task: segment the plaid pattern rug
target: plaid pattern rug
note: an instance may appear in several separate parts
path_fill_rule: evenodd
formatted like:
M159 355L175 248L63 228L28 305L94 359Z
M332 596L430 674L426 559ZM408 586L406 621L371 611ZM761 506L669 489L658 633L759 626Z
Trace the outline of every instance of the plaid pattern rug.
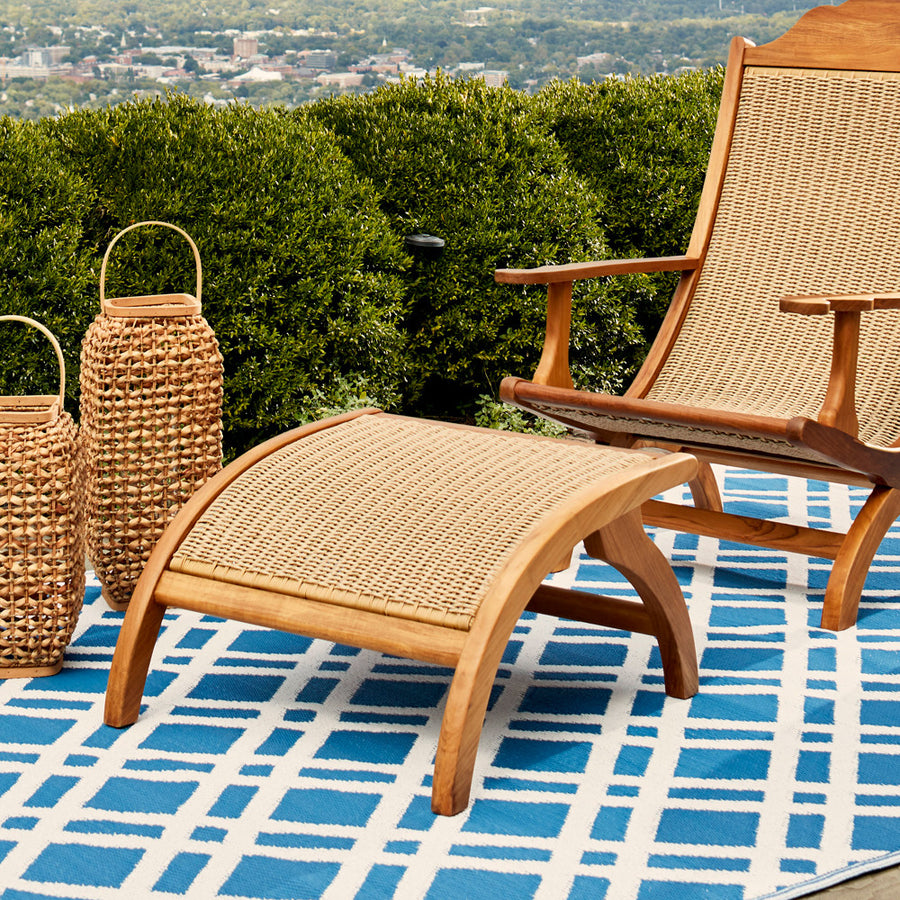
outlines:
M435 818L429 810L430 776L450 673L445 669L186 613L166 615L139 722L121 732L100 723L107 672L121 620L89 585L86 605L63 672L47 679L0 681L0 900L206 897L454 900L503 896L540 900L664 900L689 897L740 900L795 897L900 859L900 531L883 543L867 582L858 627L837 635L817 629L828 564L709 539L659 532L655 539L672 561L689 603L700 658L701 692L688 702L665 697L659 657L650 638L533 615L521 619L501 665L482 737L469 809L455 818ZM864 491L730 470L722 474L729 511L803 519L842 530L865 497ZM554 584L630 597L630 587L615 572L576 552L569 570L551 578Z

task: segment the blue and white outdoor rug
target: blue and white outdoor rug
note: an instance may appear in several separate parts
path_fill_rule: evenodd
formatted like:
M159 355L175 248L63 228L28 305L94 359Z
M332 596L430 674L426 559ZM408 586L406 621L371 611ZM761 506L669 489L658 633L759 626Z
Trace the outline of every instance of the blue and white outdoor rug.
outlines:
M867 582L858 628L837 635L817 629L827 564L686 535L657 534L687 594L701 661L701 692L689 702L665 698L657 653L650 639L533 615L522 620L505 655L484 729L469 810L454 818L434 818L429 809L430 775L450 673L443 669L184 613L166 617L139 723L121 732L100 724L107 670L121 620L92 588L63 672L51 678L0 682L0 900L206 897L443 900L507 897L519 900L635 900L791 898L900 858L900 530L884 543ZM729 470L725 483L729 510L811 519L816 524L844 529L865 492ZM627 585L609 569L578 555L554 583L607 593L626 592Z

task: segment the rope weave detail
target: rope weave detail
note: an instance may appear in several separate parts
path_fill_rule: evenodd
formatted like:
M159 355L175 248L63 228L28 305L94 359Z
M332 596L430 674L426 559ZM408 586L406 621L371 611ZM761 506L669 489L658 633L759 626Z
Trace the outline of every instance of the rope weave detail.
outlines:
M779 313L778 299L794 294L888 292L900 288L900 75L825 71L746 69L740 104L725 180L708 255L684 325L647 399L785 418L800 415L815 419L826 393L832 340L832 317L810 317ZM857 397L861 440L886 447L900 438L900 311L878 311L863 314ZM657 426L661 435L676 441L680 429Z
M82 606L85 587L84 460L79 446L77 427L68 413L62 411L53 422L43 425L0 426L0 458L3 462L0 486L0 669L31 668L51 668L60 663L74 631Z
M653 466L654 458L640 452L611 450L566 440L530 438L481 429L462 429L431 422L370 414L299 440L261 460L223 491L188 534L169 566L173 570L409 619L467 630L494 577L525 536L555 507L605 476L639 465Z
M81 373L81 425L89 462L87 492L88 530L88 553L107 596L115 603L127 602L151 552L171 518L199 486L220 469L222 456L221 411L223 383L222 360L213 331L201 315L132 319L97 315L83 342Z

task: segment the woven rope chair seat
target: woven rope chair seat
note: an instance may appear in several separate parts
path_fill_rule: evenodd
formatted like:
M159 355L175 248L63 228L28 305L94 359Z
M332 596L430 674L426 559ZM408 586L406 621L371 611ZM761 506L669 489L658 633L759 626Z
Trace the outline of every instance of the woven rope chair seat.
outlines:
M170 562L170 570L468 631L480 602L505 561L548 512L608 476L655 460L640 451L613 450L573 441L538 438L377 414L363 416L289 445L258 462L223 491L194 526Z

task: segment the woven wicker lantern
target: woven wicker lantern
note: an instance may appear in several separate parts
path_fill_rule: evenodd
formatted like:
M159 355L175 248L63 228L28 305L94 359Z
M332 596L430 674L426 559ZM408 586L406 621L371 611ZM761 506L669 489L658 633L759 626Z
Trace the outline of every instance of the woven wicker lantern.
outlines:
M139 222L118 233L107 249L100 272L100 311L84 338L81 362L81 425L87 457L87 550L107 602L113 609L125 608L146 561L168 522L193 492L221 467L221 421L223 365L215 335L201 313L202 270L199 253L193 240L182 229L165 222ZM196 268L196 294L174 294L105 298L106 267L114 245L127 231L150 225L169 227L184 237L193 252Z
M64 411L65 369L60 347L54 336L41 324L23 316L0 316L0 321L15 321L31 325L47 336L56 352L60 373L59 395L0 397L0 464L3 474L0 500L0 678L54 675L62 666L64 652L73 635L83 601L85 581L84 462L78 439L78 430L71 416Z

